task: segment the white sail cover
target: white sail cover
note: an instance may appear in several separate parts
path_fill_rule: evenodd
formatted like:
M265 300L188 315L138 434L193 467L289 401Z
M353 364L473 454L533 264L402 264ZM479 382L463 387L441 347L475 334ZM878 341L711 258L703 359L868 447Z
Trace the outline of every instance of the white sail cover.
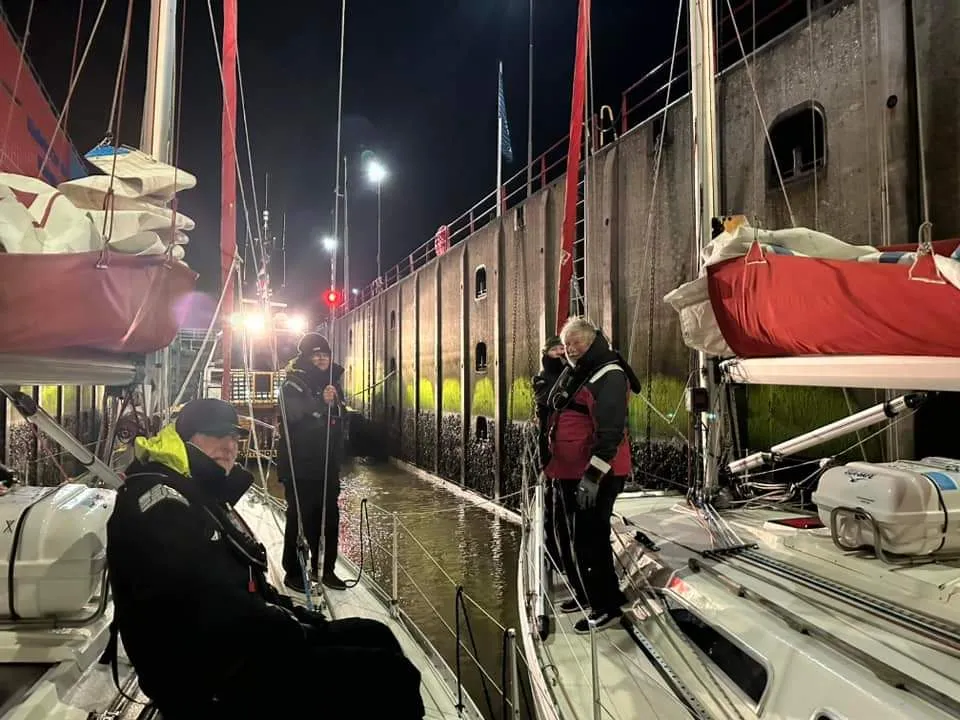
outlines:
M99 146L87 154L87 160L107 174L90 176L62 183L56 188L34 178L20 175L0 174L0 248L7 253L65 253L101 250L106 244L111 252L135 255L160 255L169 251L178 261L184 257L183 246L188 242L187 232L194 228L194 220L166 206L176 193L195 187L196 179L190 173L158 161L143 152L125 147Z

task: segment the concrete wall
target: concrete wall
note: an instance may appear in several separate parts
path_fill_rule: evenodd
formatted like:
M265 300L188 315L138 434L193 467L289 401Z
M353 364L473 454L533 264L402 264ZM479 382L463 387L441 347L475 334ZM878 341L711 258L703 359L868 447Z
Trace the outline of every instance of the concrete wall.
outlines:
M784 227L795 221L855 243L901 243L914 239L920 218L916 97L921 99L934 236L947 237L959 234L960 93L958 89L960 6L918 4L915 41L922 80L919 93L914 93L909 58L912 25L903 0L838 0L724 73L718 82L723 212L745 214L759 227ZM397 359L400 376L383 383L384 407L398 406L398 416L382 415L399 433L399 455L490 496L516 492L525 421L532 415L529 378L538 370L540 342L554 331L557 273L564 190L559 180L481 229L400 284L349 315L375 324L376 352ZM661 301L666 293L692 277L696 265L692 187L692 135L689 98L683 97L591 158L587 183L589 227L586 243L586 291L589 315L615 340L644 382L643 397L633 398L630 421L641 480L668 485L685 482L687 462L684 440L689 428L682 395L691 368L691 354L682 343L676 314ZM745 445L757 449L837 418L877 398L874 393L846 394L839 389L749 387L740 393ZM779 186L768 181L767 129L786 112L815 104L825 119L826 164L819 171ZM486 269L486 295L476 297L476 270ZM486 344L487 367L476 369L477 346ZM371 372L377 383L388 366L385 360ZM665 142L656 168L657 144L661 131ZM397 312L397 329L389 330L389 313Z

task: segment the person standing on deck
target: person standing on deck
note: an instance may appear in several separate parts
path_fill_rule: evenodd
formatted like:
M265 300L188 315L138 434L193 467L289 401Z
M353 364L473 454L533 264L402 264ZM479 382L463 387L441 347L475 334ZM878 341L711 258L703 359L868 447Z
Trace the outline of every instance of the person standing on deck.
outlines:
M155 702L165 720L249 717L315 717L319 695L324 717L355 717L360 705L370 716L421 720L424 714L419 671L405 656L390 628L377 621L357 618L329 621L320 613L297 606L267 582L267 552L233 506L251 486L254 476L236 463L239 437L246 434L233 407L219 399L199 399L187 403L174 421L153 437L135 439L135 460L128 468L107 527L107 555L114 606L114 620L102 663L111 664L116 680L118 635L136 672L141 689ZM367 693L372 676L380 686L381 693Z
M565 368L563 344L559 336L551 336L543 346L541 359L542 371L532 379L537 411L539 463L539 469L544 488L545 518L545 549L551 561L550 565L555 565L561 572L565 572L562 554L559 549L554 518L556 508L554 483L543 472L550 460L549 433L551 410L548 402L550 393Z
M635 373L594 326L584 318L571 318L561 330L568 366L551 392L548 402L553 411L550 429L550 459L544 473L560 487L557 500L560 510L556 516L561 552L569 554L572 534L574 558L566 557L567 577L576 596L561 605L561 611L568 613L591 607L589 617L600 630L619 620L625 598L619 588L610 542L610 521L615 501L632 469L629 438L627 430L628 397L630 392L638 393L641 388ZM575 632L589 633L588 619L584 618L575 624Z
M304 583L298 555L301 513L303 530L310 552L310 579L316 581L318 574L320 536L324 535L324 556L319 580L330 589L343 590L347 586L335 573L338 550L340 514L338 502L340 491L340 466L342 454L343 394L340 382L345 369L333 361L331 348L326 338L318 333L306 333L298 343L298 354L287 366L285 380L281 388L282 414L278 454L278 477L284 487L287 505L283 557L284 583L291 591L304 592Z

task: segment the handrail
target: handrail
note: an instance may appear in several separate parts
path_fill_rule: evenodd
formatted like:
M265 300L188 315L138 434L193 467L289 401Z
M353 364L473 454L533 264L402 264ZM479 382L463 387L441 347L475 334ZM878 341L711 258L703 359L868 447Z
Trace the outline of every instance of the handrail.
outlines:
M467 607L467 602L477 609L503 633L504 637L517 635L514 628L507 628L466 592L462 584L455 581L423 543L400 519L399 514L366 501L367 508L384 514L390 517L392 524L391 548L389 549L372 536L368 538L371 545L383 550L391 559L391 588L389 594L381 588L381 592L388 598L392 614L396 617L400 614L399 577L401 572L424 600L431 611L456 641L456 671L458 686L458 709L462 709L461 664L461 651L469 658L480 672L488 708L493 715L492 703L487 688L488 682L501 697L502 701L514 708L522 688L519 684L517 657L526 665L526 659L516 646L515 642L509 644L513 651L512 659L506 655L500 659L505 665L501 668L504 677L511 681L507 684L497 684L480 662L474 640L472 653L465 645L460 630L461 614L465 623L468 634L473 642L473 634ZM455 589L455 607L456 629L452 628L424 591L399 560L399 539L401 530L409 537ZM530 702L524 689L524 701ZM378 582L371 577L371 582L379 587Z
M505 180L500 188L488 193L465 212L445 225L449 233L447 250L496 218L498 196L504 212L523 203L529 195L543 189L565 175L567 136L565 136L550 146L527 165ZM365 303L388 288L395 285L438 257L435 238L431 237L381 276L362 288L357 295L345 297L344 303L336 312L342 315ZM621 93L618 128L622 136L662 112L662 107L649 107L654 100L665 97L669 83L665 80L657 87L635 102L631 96L671 65L669 57L655 66ZM807 13L807 0L785 0L768 12L757 14L751 28L758 29L792 9ZM744 0L733 10L733 17L753 6L756 0ZM717 43L718 57L736 44L736 37L722 43ZM721 12L717 33L722 34L723 28L731 22L730 12ZM688 69L679 70L675 68L673 84L684 83L688 75ZM677 51L677 58L686 60L687 44ZM594 115L591 119L593 131L600 125ZM718 63L718 68L735 65L739 60L733 63ZM532 186L528 186L528 169L533 180ZM677 99L680 95L673 89L670 96ZM757 45L753 52L757 52L763 46Z

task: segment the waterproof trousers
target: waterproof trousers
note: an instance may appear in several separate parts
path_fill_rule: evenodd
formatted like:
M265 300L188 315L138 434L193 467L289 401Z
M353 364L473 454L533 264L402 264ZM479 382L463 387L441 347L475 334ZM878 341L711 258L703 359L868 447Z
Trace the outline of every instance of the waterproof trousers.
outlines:
M390 718L398 720L422 720L425 711L420 689L420 672L404 655L396 638L387 626L374 620L352 618L330 622L321 628L305 627L309 643L307 648L291 649L291 653L273 651L273 657L255 657L217 693L217 699L202 703L156 703L165 720L225 720L235 718L301 717L306 718Z
M615 569L613 553L610 538L610 522L616 498L623 490L625 477L607 476L600 481L595 507L582 509L577 505L576 492L579 481L571 479L555 481L560 490L556 503L558 507L555 517L558 540L567 578L579 602L583 605L589 605L593 611L598 613L616 611L624 601Z
M298 488L304 488L300 492L300 506L303 512L303 530L310 552L310 572L317 573L319 562L319 547L322 533L325 547L322 569L324 574L334 573L338 554L340 515L338 500L340 493L339 469L332 462L328 472L328 491L324 500L322 481L311 486L298 479ZM287 506L282 563L285 574L300 578L301 571L297 555L297 541L299 529L299 515L292 484L288 481L284 485Z

